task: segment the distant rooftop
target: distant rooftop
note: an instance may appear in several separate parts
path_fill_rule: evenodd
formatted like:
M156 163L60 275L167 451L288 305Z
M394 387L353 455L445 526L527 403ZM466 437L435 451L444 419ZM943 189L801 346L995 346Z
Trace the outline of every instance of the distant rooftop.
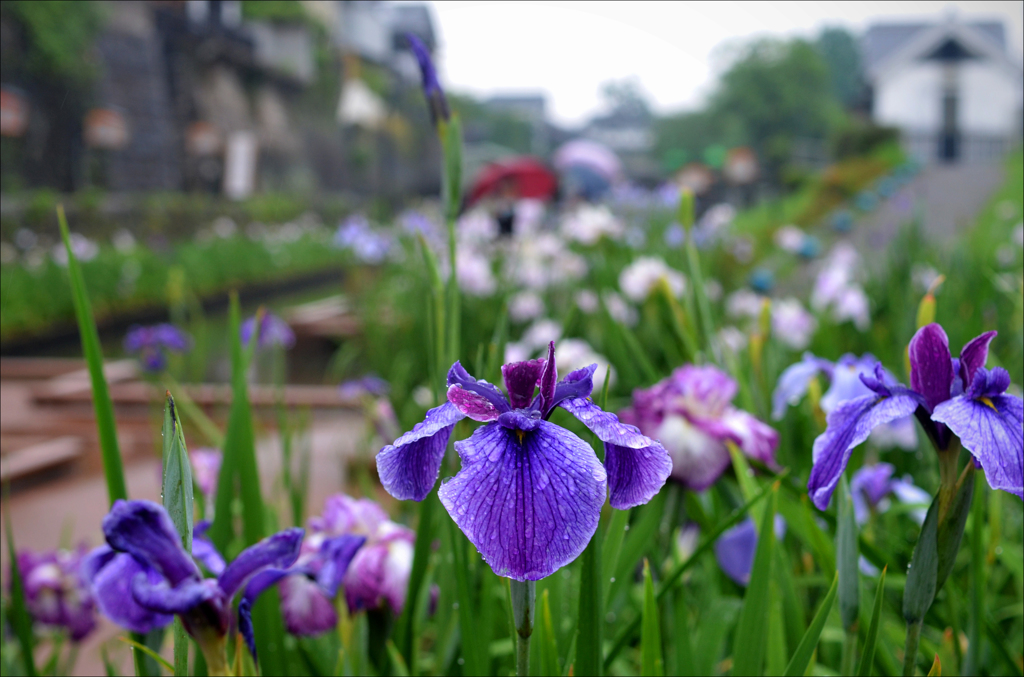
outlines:
M941 22L910 22L906 23L881 23L870 25L861 42L861 53L865 70L870 72L905 45L915 38L919 33L941 25ZM964 24L988 38L1005 53L1006 47L1005 27L1001 21L979 21Z

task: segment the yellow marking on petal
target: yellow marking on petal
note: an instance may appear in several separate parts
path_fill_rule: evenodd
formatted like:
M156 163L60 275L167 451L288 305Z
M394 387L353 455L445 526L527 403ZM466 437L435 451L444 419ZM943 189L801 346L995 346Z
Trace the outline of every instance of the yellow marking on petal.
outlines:
M525 436L525 431L521 430L516 430L515 432L520 444L522 444L523 440Z
M977 399L995 411L998 411L991 400L987 397L982 397Z

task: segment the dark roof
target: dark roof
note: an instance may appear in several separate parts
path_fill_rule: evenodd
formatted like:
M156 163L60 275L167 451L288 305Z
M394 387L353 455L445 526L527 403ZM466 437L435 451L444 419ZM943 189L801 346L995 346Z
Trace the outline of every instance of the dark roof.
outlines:
M861 49L863 64L866 70L870 71L891 56L917 36L922 31L930 29L938 25L937 23L896 23L876 24L869 26L861 41ZM1000 51L1006 51L1005 27L1001 21L968 22L966 25L989 39L998 46Z

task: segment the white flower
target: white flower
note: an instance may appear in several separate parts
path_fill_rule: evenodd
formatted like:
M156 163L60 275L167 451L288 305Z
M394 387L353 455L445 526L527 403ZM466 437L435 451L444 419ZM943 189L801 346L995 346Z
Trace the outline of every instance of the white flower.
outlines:
M775 232L774 239L775 243L783 250L793 253L799 253L805 237L805 233L801 229L794 225L786 225Z
M928 291L940 276L939 271L927 264L915 264L912 268L912 279L917 289L922 293Z
M594 391L599 393L603 387L606 373L610 374L611 382L614 382L615 375L614 370L609 371L610 363L605 357L595 352L593 348L584 340L575 338L568 338L556 343L557 364L559 373L563 375L575 370L583 368L595 363L599 365L593 375Z
M133 235L126 229L121 228L117 231L112 238L112 243L115 249L121 253L127 253L134 249L136 245L136 241Z
M534 319L544 314L545 306L543 299L537 294L531 291L523 291L516 294L511 300L509 306L509 314L514 321L519 322Z
M457 251L456 276L460 289L471 296L486 297L494 294L497 289L497 282L492 272L489 260L481 254L467 247L463 247Z
M434 397L432 391L426 386L421 385L415 388L412 394L413 399L416 404L422 408L430 408L434 402Z
M88 238L78 233L70 233L70 240L71 249L76 259L80 262L85 262L93 259L99 254L99 248L97 244ZM62 241L52 248L52 256L55 262L62 266L68 266L68 253Z
M746 288L742 288L729 295L726 299L726 311L729 316L736 318L749 318L754 319L758 318L761 312L764 297Z
M773 302L772 307L772 331L784 344L795 350L802 350L808 346L813 335L817 328L817 320L808 312L804 308L799 300L791 297Z
M508 342L505 347L504 360L504 364L508 364L516 362L521 362L530 359L531 351L523 342Z
M578 207L564 219L561 225L562 234L569 240L576 241L586 245L594 245L604 236L614 239L620 239L624 234L624 226L611 212L605 205L598 206L583 204Z
M859 285L852 285L843 289L833 306L833 317L837 322L852 321L859 331L866 331L870 326L869 302L865 292Z
M721 329L718 334L718 339L722 345L731 351L732 353L737 354L746 347L748 340L746 334L734 326L726 326Z
M496 221L485 211L481 209L475 209L461 216L456 225L458 237L460 241L471 243L493 242L498 236L498 227Z
M585 314L591 314L598 311L600 302L597 293L588 289L582 289L577 292L574 298L577 307Z
M562 334L562 328L560 324L551 319L544 318L535 321L524 333L520 342L529 350L545 348L550 341L558 341Z
M233 236L237 231L237 226L234 220L227 216L222 216L215 219L211 227L214 234L221 239L227 239Z
M685 278L681 273L669 267L661 258L653 257L640 257L622 271L619 278L620 287L625 296L636 302L643 302L658 283L664 279L675 297L681 296L685 290Z
M612 291L606 291L603 296L603 300L606 308L612 319L625 325L631 327L635 326L639 320L637 311L630 305L618 294Z

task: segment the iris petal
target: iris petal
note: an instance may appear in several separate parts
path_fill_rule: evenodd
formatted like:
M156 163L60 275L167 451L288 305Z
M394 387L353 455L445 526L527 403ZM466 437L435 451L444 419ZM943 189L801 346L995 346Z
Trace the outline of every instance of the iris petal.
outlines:
M911 366L911 388L924 396L928 410L933 410L935 406L949 398L953 375L953 367L946 334L940 325L933 323L920 328L911 340L908 349Z
M340 584L346 573L353 558L366 541L364 536L344 535L327 540L321 545L320 554L324 562L317 575L317 581L329 597L334 597Z
M662 444L645 436L634 426L621 422L614 414L604 411L589 399L578 398L562 401L561 406L575 416L605 443L605 465L607 471L611 506L623 510L646 503L661 489L672 470L672 460Z
M570 432L543 420L535 431L524 433L493 424L481 427L467 440L455 444L463 463L461 471L439 489L439 498L458 526L477 548L496 574L522 581L542 579L575 559L584 549L596 530L607 486L606 472L589 446Z
M873 394L840 403L827 417L827 430L815 440L813 448L813 466L808 483L808 489L813 502L820 510L825 510L847 464L853 448L865 441L874 427L913 413L919 404L919 396L901 387L893 387L891 396L883 397Z
M1024 412L1021 399L1006 395L999 395L977 400L961 395L939 405L932 414L933 420L943 423L951 429L980 464L991 487L1009 492L1024 499Z
M337 624L337 614L332 602L316 582L305 576L296 575L289 577L280 583L281 611L287 629L291 634L309 636L319 634L335 628Z
M593 375L598 367L596 363L573 371L556 384L552 401L550 407L556 406L568 399L589 397L594 388Z
M545 359L536 359L528 361L516 362L502 366L502 373L511 404L514 409L525 408L531 403L545 363Z
M142 565L130 554L117 552L105 546L93 550L83 563L83 574L91 583L93 595L101 612L117 624L131 631L143 633L168 625L173 619L173 615L156 612L140 605L131 593L132 582L136 575L145 574L151 583L158 584L163 580L159 573L149 567Z
M290 528L266 538L242 551L225 569L218 579L219 584L229 600L250 576L267 567L284 568L294 563L298 556L304 532L302 528Z
M795 363L784 370L779 379L775 390L772 396L772 418L778 420L782 418L787 407L794 405L806 394L811 380L821 371L821 360L809 353L805 353L802 361Z
M131 593L137 603L148 609L166 614L179 614L187 612L201 603L221 594L214 581L186 581L172 589L165 581L153 582L141 571L131 580Z
M492 421L499 417L499 412L488 398L476 393L463 389L460 385L456 384L449 387L447 394L448 401L456 407L462 414L476 421L485 422Z
M987 360L989 345L996 335L997 331L988 331L969 341L961 350L959 364L959 375L965 390L970 386L978 369L984 367Z
M421 501L430 493L438 477L445 450L454 425L466 416L449 402L427 412L425 420L379 452L376 458L379 477L384 488L397 499Z
M116 550L129 553L159 571L174 587L185 579L201 577L198 568L182 547L180 538L165 509L160 505L150 501L135 500L131 501L117 500L103 520L102 526L107 542Z

